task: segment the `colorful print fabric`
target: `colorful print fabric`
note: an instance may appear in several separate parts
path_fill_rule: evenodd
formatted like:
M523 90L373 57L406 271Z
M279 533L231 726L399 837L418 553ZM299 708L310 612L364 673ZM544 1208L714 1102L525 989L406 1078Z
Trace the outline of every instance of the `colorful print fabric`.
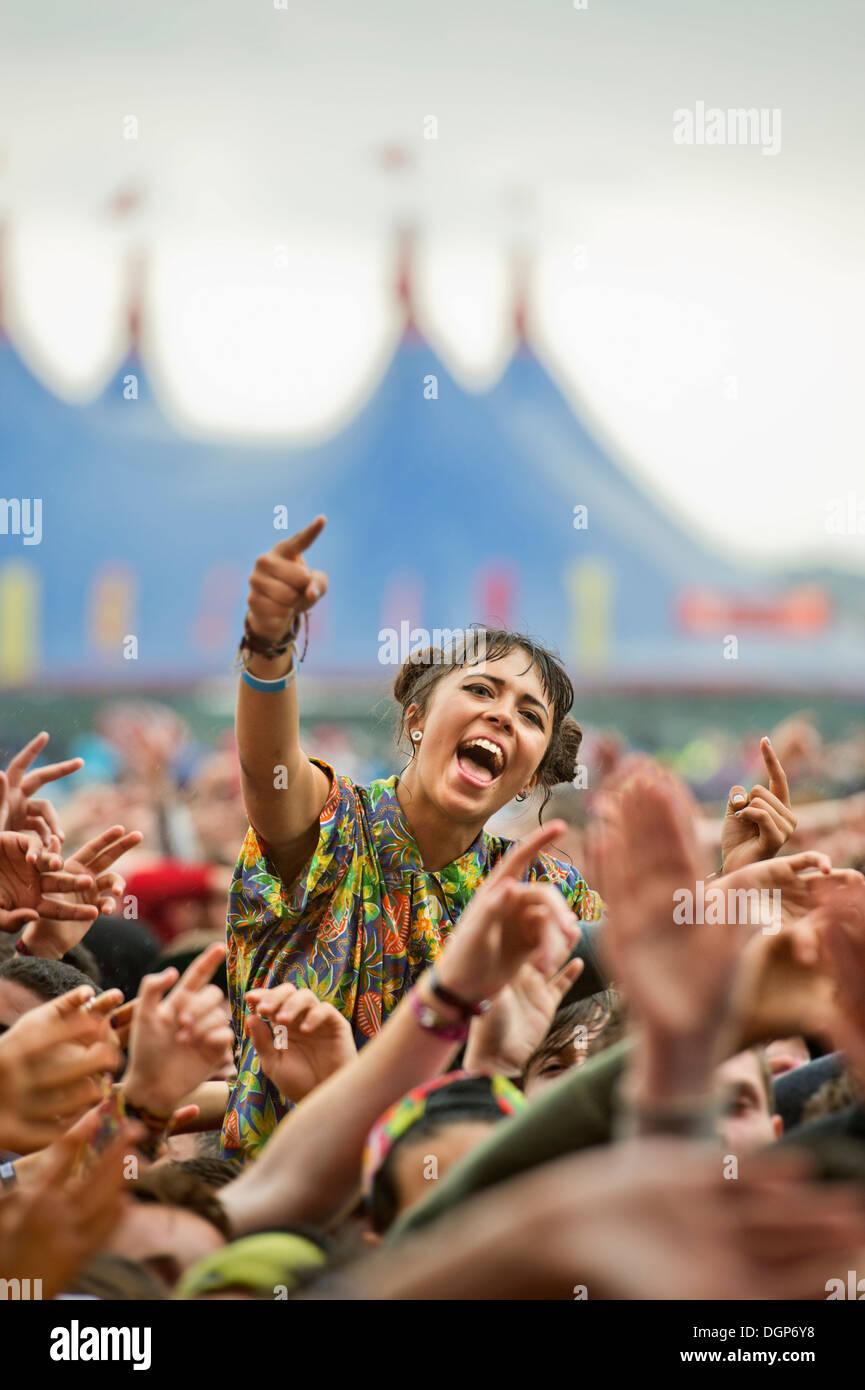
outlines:
M476 888L513 842L482 832L465 853L439 871L425 871L396 797L397 776L358 786L318 759L312 759L330 776L332 789L320 816L319 842L305 871L293 884L284 884L273 869L255 831L250 827L240 852L229 897L227 970L234 1028L239 1051L237 1077L228 1105L223 1133L223 1154L244 1161L261 1146L291 1106L261 1071L258 1055L244 1032L244 995L248 988L270 988L287 980L332 1004L351 1022L358 1047L373 1037L419 975L433 962ZM529 879L557 883L580 920L596 920L602 913L602 902L575 870L542 853L529 871Z

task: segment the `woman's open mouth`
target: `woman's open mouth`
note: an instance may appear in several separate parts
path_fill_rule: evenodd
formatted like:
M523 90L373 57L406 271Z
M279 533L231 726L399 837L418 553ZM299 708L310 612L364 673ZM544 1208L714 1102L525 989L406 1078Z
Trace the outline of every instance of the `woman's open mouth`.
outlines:
M504 771L506 760L503 749L494 741L484 738L474 738L458 746L456 756L459 771L464 778L476 786L488 786L497 781Z

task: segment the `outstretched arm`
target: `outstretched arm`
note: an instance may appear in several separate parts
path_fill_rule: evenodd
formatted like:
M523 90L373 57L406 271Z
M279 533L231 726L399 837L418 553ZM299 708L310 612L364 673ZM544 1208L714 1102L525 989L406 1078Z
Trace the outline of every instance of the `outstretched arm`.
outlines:
M284 690L257 691L241 678L238 690L236 729L244 801L249 820L265 844L281 879L290 883L310 857L316 845L319 815L330 791L327 775L308 760L300 745L297 685L294 678ZM250 580L246 623L263 644L280 645L298 615L312 608L327 588L326 574L310 569L303 554L322 532L326 520L320 516L310 525L257 558ZM297 658L291 650L272 659L254 653L245 668L251 677L261 681L276 681L288 674Z

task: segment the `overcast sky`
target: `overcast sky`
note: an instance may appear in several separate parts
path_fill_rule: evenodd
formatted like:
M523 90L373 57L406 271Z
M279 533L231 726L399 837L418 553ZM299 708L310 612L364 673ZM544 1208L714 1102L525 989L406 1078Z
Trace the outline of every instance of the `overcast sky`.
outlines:
M375 385L400 331L389 284L395 223L410 219L419 230L416 288L420 323L460 379L478 388L496 376L509 356L510 255L515 242L531 249L530 336L558 379L633 470L723 548L769 560L820 559L865 570L865 430L861 421L863 185L865 9L856 3L592 0L581 10L569 0L379 0L273 4L273 0L152 0L138 7L100 0L78 5L6 0L0 20L0 213L6 226L4 308L9 334L41 376L67 395L98 391L123 353L124 258L131 243L149 249L143 348L170 410L187 429L308 438L335 428ZM676 144L674 112L706 108L763 110L763 134L755 144ZM862 536L827 533L827 507L852 492L862 508ZM121 189L141 194L140 211L114 223L104 210ZM401 174L383 169L383 147L406 153Z

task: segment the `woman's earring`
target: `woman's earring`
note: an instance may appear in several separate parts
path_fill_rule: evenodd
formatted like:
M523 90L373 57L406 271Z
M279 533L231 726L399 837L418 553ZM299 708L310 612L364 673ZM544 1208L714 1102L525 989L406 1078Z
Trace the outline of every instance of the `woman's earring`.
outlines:
M527 799L528 795L528 791L524 789L523 791L516 796L515 801L522 803Z
M411 738L413 742L418 743L421 741L423 735L421 730L414 730L411 734Z

